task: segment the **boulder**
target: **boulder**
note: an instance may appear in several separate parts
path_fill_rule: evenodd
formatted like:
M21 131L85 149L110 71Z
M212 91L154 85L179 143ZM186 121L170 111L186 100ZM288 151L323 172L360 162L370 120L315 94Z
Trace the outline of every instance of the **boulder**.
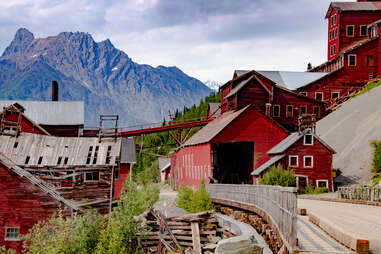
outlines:
M218 242L215 252L215 254L261 254L263 253L263 249L258 243L254 236L242 235L240 236L234 237L226 239L224 239Z

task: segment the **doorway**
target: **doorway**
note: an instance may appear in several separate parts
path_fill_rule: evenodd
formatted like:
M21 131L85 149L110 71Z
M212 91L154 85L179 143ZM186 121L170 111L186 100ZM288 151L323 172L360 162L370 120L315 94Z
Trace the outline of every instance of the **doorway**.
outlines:
M212 144L213 158L213 178L219 182L217 183L228 184L252 184L252 178L250 174L253 170L254 164L254 142L230 142L228 143L216 143Z

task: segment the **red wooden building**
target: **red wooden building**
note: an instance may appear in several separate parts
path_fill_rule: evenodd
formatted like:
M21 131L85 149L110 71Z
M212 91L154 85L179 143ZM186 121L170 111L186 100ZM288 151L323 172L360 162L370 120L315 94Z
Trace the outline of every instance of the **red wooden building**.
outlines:
M309 129L302 132L293 133L269 150L267 153L271 158L265 163L252 172L254 179L254 183L258 183L258 178L264 174L270 166L280 164L284 168L293 170L297 179L297 187L304 188L308 185L312 185L318 187L326 187L331 191L333 190L332 167L332 155L336 152L328 145L322 139Z
M271 115L273 119L286 128L291 131L295 131L299 115L311 114L315 114L319 120L325 115L325 103L295 92L290 90L283 86L277 84L271 79L259 72L253 70L251 71L246 71L240 75L236 75L228 82L221 87L221 114L230 110L237 110L251 104L259 110L267 115Z

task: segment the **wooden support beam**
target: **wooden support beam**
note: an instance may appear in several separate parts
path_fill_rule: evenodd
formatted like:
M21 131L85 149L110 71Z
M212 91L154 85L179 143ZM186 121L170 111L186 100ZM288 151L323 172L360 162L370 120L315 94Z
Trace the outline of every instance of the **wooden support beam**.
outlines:
M201 246L200 239L199 224L196 222L191 222L192 234L193 249L197 254L201 254Z

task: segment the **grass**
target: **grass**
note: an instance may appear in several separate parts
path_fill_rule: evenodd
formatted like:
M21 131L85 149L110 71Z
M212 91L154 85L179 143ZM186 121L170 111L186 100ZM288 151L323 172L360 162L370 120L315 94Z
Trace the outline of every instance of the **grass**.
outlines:
M368 83L361 91L354 95L351 99L356 97L360 95L362 95L368 92L374 88L380 86L381 84L381 80L377 81L373 81Z

